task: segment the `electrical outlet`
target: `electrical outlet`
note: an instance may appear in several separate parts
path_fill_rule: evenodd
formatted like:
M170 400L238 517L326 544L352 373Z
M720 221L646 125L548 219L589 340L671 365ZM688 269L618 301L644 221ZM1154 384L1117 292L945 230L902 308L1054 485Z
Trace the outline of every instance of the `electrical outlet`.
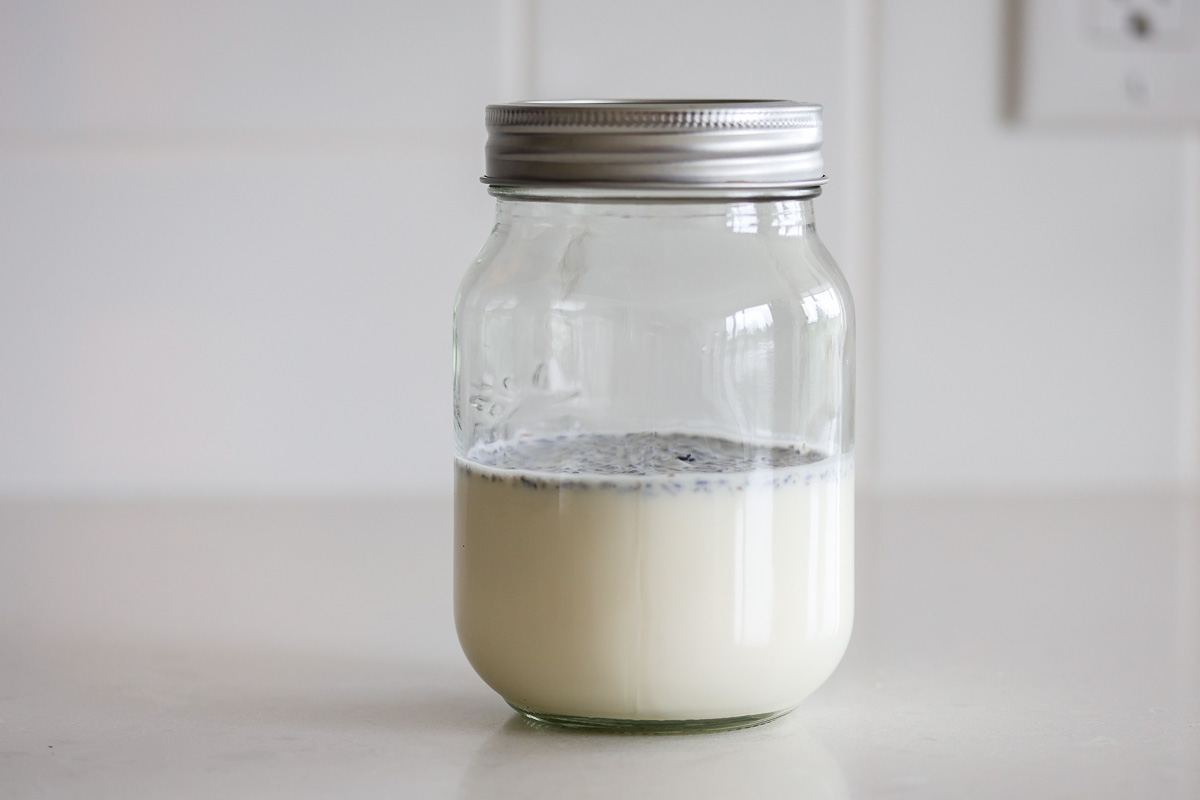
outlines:
M1200 0L1011 0L1018 15L1010 50L1016 60L1009 71L1015 116L1026 121L1069 122L1140 121L1151 123L1200 123Z
M1085 4L1086 21L1099 46L1128 49L1169 50L1186 48L1185 10L1188 4L1185 0L1091 0Z

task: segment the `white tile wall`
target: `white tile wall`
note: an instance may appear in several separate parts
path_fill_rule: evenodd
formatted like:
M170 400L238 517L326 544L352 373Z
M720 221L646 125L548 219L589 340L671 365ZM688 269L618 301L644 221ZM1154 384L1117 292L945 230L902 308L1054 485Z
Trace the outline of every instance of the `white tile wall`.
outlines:
M881 4L883 29L881 130L879 312L879 484L889 490L1116 487L1171 484L1177 477L1179 460L1181 306L1185 234L1199 222L1183 215L1185 136L1167 133L1093 130L1042 130L1014 127L1001 119L1001 4L940 1L909 5Z
M7 2L0 7L0 493L72 493L448 490L449 319L454 289L490 225L490 201L482 185L482 106L499 95L499 5L278 2Z
M163 2L156 0L10 0L0 4L0 131L92 133L108 131L148 133L275 132L389 132L401 130L476 130L483 105L496 97L495 69L501 43L495 37L501 11L495 2L423 3L365 0L326 2L286 0L232 0Z
M1182 301L1196 284L1196 143L1179 134L1018 130L999 118L1002 3L769 0L743 2L484 0L464 4L241 2L0 2L0 493L448 490L449 305L459 277L488 230L490 202L480 184L483 104L519 96L779 96L825 103L831 185L819 204L820 227L867 309L864 448L876 455L875 484L888 491L1147 485L1175 481L1185 461L1186 396L1200 296ZM878 180L862 180L861 164L877 164Z

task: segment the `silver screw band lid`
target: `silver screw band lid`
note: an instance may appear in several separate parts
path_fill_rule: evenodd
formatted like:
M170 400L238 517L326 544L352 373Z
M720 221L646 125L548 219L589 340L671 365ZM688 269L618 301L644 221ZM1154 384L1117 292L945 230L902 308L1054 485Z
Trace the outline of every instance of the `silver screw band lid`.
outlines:
M800 189L823 184L821 105L779 100L571 100L522 102L487 106L485 118L487 133L485 183L495 186L538 187L571 186L638 189L773 190Z

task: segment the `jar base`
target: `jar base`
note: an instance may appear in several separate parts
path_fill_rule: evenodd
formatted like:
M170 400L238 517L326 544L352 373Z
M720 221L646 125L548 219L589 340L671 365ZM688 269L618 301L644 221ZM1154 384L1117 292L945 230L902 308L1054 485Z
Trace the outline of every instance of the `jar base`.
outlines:
M650 719L619 719L580 717L543 713L509 703L509 705L529 721L537 724L572 729L600 732L634 734L682 734L723 732L753 727L767 723L790 713L791 709L765 713L724 718L668 720Z

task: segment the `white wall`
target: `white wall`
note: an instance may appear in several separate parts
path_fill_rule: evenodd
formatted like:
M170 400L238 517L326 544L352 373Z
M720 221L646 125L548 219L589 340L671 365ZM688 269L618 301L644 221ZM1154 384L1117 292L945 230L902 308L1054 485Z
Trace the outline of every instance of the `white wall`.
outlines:
M449 309L456 283L490 225L490 202L481 184L484 103L521 97L606 96L779 96L825 103L829 189L819 203L819 225L856 289L863 331L862 455L867 480L884 491L1099 488L1177 484L1200 456L1195 427L1200 269L1200 162L1196 132L1033 130L1002 119L1003 3L753 0L735 5L679 0L501 0L461 4L268 2L9 1L0 3L0 494L449 490Z
M882 4L880 212L878 286L878 476L891 489L1047 487L1077 488L1166 485L1179 480L1185 455L1194 455L1197 444L1182 437L1185 415L1185 383L1200 366L1193 356L1185 364L1186 315L1196 316L1200 298L1193 289L1181 300L1189 276L1200 268L1187 243L1197 237L1197 209L1185 196L1197 176L1186 155L1195 132L1031 128L1002 120L1003 3L931 1Z

